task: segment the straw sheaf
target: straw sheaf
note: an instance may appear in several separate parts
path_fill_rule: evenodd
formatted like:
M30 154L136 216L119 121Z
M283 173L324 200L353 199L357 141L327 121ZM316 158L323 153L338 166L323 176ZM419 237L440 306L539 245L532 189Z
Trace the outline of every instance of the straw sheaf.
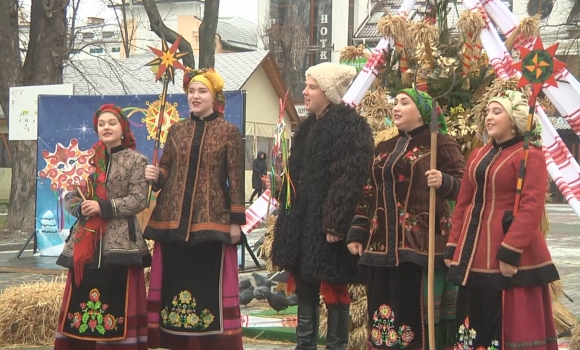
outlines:
M580 325L577 325L572 329L571 334L570 350L580 350Z
M371 52L362 44L361 43L358 47L352 46L348 46L344 48L341 52L340 56L340 60L344 60L348 62L353 61L357 59L362 57L368 59L371 57Z
M275 227L277 216L273 215L270 215L267 220L266 232L264 236L264 241L261 249L258 258L262 259L266 262L266 266L269 272L274 272L279 270L272 264L271 254L274 236Z
M540 17L536 14L535 16L524 18L516 28L510 35L507 39L505 44L508 50L511 50L517 39L526 40L535 37L539 35L539 31Z
M408 29L408 23L404 17L398 16L387 15L381 18L380 18L377 24L377 28L380 34L385 37L392 37L395 41L400 43L407 47L412 46L412 44L409 40Z
M415 22L410 25L409 30L409 35L414 45L418 45L422 44L427 46L426 49L429 49L432 45L436 43L438 35L438 29L434 26L424 22ZM428 43L431 45L426 45Z
M473 11L465 10L460 16L458 20L456 25L460 32L466 36L471 33L472 37L472 41L479 36L480 32L484 28L486 24L483 15L480 11Z
M578 326L578 320L575 315L572 314L561 302L552 300L552 305L554 321L556 330L558 334L569 331L574 327Z
M0 296L0 347L7 348L25 345L38 346L53 346L59 314L62 303L65 285L65 279L64 275L49 282L42 281L34 283L26 283L8 287Z
M148 267L144 269L144 277L147 290L148 290L150 281L151 268L149 267ZM150 240L145 240L147 244L150 254L153 255L153 250L155 242L156 241Z
M392 104L387 101L387 92L383 88L379 87L377 89L367 92L358 107L358 111L367 121L374 135L376 135L386 129L389 129L384 120L387 118L392 120Z
M485 111L490 99L497 96L502 92L508 90L512 90L521 91L527 98L528 96L527 89L521 89L517 88L520 79L516 77L512 77L508 79L495 79L489 87L488 87L479 100L479 103L474 106L471 111L473 122L478 124L477 125L481 128L486 115Z
M538 98L538 103L541 105L545 112L548 116L552 116L558 113L557 109L548 97L542 97Z
M349 337L349 343L346 349L349 350L357 350L366 349L366 342L368 335L368 331L366 326L364 327L360 327L350 332Z

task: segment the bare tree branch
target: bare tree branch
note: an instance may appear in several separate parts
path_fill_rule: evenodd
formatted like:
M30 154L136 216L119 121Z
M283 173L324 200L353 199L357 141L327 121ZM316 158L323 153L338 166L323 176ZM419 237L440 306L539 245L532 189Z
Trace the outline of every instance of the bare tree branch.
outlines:
M150 28L158 37L166 39L169 43L174 43L179 36L179 34L167 27L164 23L154 0L143 0L143 4L149 19L150 24ZM183 59L184 65L193 68L195 67L195 59L191 45L186 39L182 38L179 45L179 51L189 53ZM206 7L208 2L206 1Z

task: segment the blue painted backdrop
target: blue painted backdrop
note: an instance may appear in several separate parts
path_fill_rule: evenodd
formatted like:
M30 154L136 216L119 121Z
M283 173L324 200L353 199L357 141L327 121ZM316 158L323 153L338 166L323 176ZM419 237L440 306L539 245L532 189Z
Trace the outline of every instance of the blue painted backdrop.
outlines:
M78 150L87 151L97 140L96 134L93 130L92 123L93 114L102 104L113 103L124 109L128 117L137 142L137 150L152 160L154 144L152 125L153 117L160 103L158 95L118 96L55 96L41 95L38 101L38 143L37 168L36 238L40 255L49 256L58 256L62 251L64 242L74 221L62 208L62 201L58 198L64 194L51 188L51 179L37 176L47 165L43 151L53 154L57 153L64 162L59 163L60 170L66 171L75 166L76 160L67 158L62 151L56 153L59 142L65 149L69 147L73 139L78 140ZM226 92L225 118L239 128L243 132L244 115L243 96L242 92ZM186 118L190 115L185 94L168 95L167 101L170 106L169 111L173 118Z

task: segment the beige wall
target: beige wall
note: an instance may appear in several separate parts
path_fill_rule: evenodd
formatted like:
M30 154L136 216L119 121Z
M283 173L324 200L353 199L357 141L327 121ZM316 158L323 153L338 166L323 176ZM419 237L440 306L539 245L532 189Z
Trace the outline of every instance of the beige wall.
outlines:
M272 137L278 120L279 110L279 99L262 66L259 66L254 73L242 87L241 90L246 90L246 133L258 136L267 137ZM285 113L285 120L289 136L291 130L289 117Z
M0 125L0 134L8 134L8 126L6 125Z
M195 56L199 55L199 28L201 25L201 20L192 15L181 15L177 17L177 32L185 38L191 45ZM216 54L225 53L229 53L230 51L223 50L220 40L218 35L216 35Z

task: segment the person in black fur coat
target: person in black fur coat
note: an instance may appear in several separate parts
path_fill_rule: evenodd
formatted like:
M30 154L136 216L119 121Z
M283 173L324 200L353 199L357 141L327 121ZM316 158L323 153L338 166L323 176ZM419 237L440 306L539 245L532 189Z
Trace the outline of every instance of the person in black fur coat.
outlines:
M323 62L306 70L305 107L310 113L295 134L289 160L289 176L276 176L277 188L282 188L280 203L284 203L287 196L291 196L290 208L280 207L275 232L272 250L272 260L275 265L290 272L289 289L294 289L298 299L297 349L316 349L319 323L319 300L321 293L328 310L326 349L345 349L348 342L350 316L349 311L350 300L346 284L362 283L356 257L349 253L345 243L345 239L355 212L357 201L365 182L373 155L374 142L371 130L366 121L351 107L341 103L341 99L356 75L354 67ZM293 186L290 194L285 192L286 186L281 186L289 177ZM271 184L266 180L267 188Z

